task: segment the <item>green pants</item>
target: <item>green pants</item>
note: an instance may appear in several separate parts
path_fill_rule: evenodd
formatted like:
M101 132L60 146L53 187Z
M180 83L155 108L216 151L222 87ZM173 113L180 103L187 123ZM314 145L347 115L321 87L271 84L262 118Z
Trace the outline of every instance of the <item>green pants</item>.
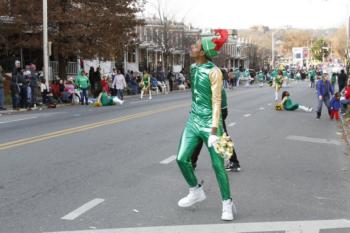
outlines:
M207 142L212 130L208 127L203 127L203 125L198 123L200 121L195 119L197 117L190 116L182 135L179 146L177 158L177 162L184 177L186 181L190 187L195 187L198 185L198 181L194 173L191 160L193 153L199 143L203 141L206 145L209 151L212 163L212 166L215 172L217 181L220 189L222 200L226 200L231 198L230 191L229 182L227 174L224 167L224 159L220 155L216 153L213 147L208 148ZM221 122L218 129L217 135L222 135L222 127Z

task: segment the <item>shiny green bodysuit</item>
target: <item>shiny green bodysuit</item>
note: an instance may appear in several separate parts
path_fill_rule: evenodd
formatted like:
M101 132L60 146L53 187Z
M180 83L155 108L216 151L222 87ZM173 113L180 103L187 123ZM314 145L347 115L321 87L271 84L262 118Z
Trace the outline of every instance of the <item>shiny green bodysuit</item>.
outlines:
M291 97L287 97L286 101L283 104L283 108L288 111L292 111L297 109L299 108L299 104L294 104L290 98Z
M177 162L184 177L190 187L195 187L199 184L194 172L191 161L193 153L198 144L202 141L207 145L209 136L210 136L212 127L217 127L217 136L221 136L223 132L221 117L221 104L222 76L221 71L211 62L203 64L199 65L192 64L191 69L191 77L192 105L191 112L180 141L177 158ZM231 198L230 194L229 181L224 166L224 161L222 157L214 151L214 147L208 148L212 163L220 189L222 200L226 200Z

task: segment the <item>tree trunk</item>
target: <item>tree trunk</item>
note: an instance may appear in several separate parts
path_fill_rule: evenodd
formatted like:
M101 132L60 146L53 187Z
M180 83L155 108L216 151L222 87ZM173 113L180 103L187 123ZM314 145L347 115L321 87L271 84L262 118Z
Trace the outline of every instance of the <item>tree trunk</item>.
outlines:
M62 79L66 80L67 78L66 69L67 63L67 59L63 56L60 54L59 53L58 57L59 74L57 75L59 75L60 79Z

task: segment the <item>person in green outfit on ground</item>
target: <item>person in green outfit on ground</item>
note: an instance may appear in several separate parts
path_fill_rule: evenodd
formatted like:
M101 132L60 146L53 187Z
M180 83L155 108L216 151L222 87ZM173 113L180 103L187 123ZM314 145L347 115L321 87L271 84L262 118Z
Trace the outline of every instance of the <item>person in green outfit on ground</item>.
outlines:
M96 100L96 103L101 103L102 106L107 106L116 105L118 102L121 106L124 102L124 101L119 99L117 96L113 97L109 96L107 92L105 91L104 91L100 93Z
M210 61L216 55L228 38L228 30L215 30L215 34L220 34L220 37L205 37L195 43L191 48L190 56L194 59L195 63L191 65L190 72L190 76L192 96L192 105L190 115L181 138L176 161L189 187L189 194L177 202L179 207L189 207L198 202L204 201L206 198L202 185L200 185L194 172L191 160L194 152L198 145L203 141L206 145L209 151L213 167L220 190L222 202L222 212L221 219L228 221L233 220L236 212L231 196L228 176L225 170L223 157L215 150L215 146L223 134L221 115L222 86L223 80L221 71L215 64Z
M306 107L302 105L295 103L293 103L290 97L290 93L288 91L284 91L282 94L282 99L281 104L283 105L283 109L289 111L293 111L299 109L306 112L312 112L312 108L310 107Z

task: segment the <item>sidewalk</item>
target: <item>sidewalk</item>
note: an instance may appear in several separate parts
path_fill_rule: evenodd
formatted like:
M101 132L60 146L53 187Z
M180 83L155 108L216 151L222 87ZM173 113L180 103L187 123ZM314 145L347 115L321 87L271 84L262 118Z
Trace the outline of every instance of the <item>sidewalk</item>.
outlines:
M45 105L42 105L35 108L30 109L30 110L22 108L18 110L14 110L12 109L12 105L6 105L4 106L7 110L0 111L0 116L3 115L10 115L18 113L25 112L39 111L49 108ZM184 93L189 91L191 89L186 89L185 91L183 90L174 90L165 95L161 93L157 94L159 95L153 95L152 93L152 96L163 96L168 95L172 93ZM140 98L140 94L136 94L138 95L126 95L124 96L124 100L139 100ZM57 103L56 108L60 108L68 106L72 106L77 105L75 106L80 106L80 104L76 104L67 103L63 104L58 104ZM148 95L145 96L148 97Z
M344 117L343 115L341 118L342 127L344 135L344 140L348 148L348 154L350 157L350 111L347 111L347 112Z

